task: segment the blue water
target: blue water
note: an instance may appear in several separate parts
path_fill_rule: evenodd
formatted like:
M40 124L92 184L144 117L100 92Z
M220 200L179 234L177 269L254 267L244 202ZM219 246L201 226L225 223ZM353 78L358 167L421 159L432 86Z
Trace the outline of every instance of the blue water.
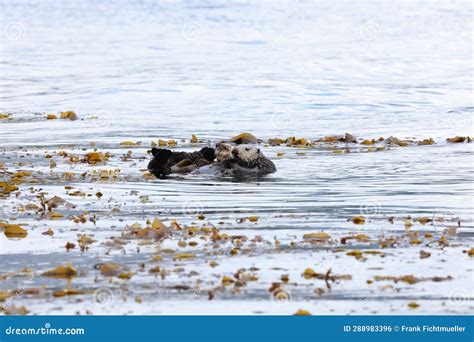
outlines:
M2 27L20 27L20 40L8 40L3 34L1 49L1 107L7 110L54 111L70 108L82 113L108 112L117 117L112 129L117 132L132 121L137 131L215 134L238 130L250 130L258 134L321 135L349 131L355 134L429 135L456 134L472 127L472 4L468 1L359 1L355 3L351 1L111 1L21 1L2 1L1 22Z

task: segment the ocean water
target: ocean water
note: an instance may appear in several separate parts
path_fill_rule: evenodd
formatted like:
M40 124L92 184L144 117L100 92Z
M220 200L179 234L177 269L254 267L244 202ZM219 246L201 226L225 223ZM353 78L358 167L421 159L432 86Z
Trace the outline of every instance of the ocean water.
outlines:
M0 221L20 224L29 230L25 239L0 238L0 290L17 291L6 307L25 306L33 313L229 314L291 314L302 308L316 314L385 313L472 313L472 263L466 251L473 247L473 144L449 144L445 139L455 136L473 136L473 7L469 1L129 1L64 1L2 0L0 14L0 112L11 114L0 122L1 181L11 182L14 172L24 170L34 172L17 183L19 190L1 198ZM296 136L311 140L348 132L362 139L394 136L414 140L433 138L435 145L387 146L376 152L361 144L318 144L307 149L259 144L261 149L276 165L279 171L261 180L243 182L200 175L173 176L164 181L143 177L152 141L176 139L181 150L193 150L228 138L247 131L263 140ZM126 226L158 217L168 226L173 218L183 226L219 227L225 234L248 237L242 246L230 241L216 247L203 237L196 246L178 246L184 239L180 232L161 243L130 240L121 248L111 248L110 237L120 238ZM53 220L23 207L30 202L39 205L38 194L44 192L47 199L58 195L74 205L57 208L65 217ZM81 156L95 148L112 154L106 164L69 163L58 151ZM133 275L130 279L103 278L93 265L108 262L126 265ZM70 261L80 272L71 282L42 276L43 272ZM259 279L240 286L221 286L223 276L233 277L241 267ZM308 268L324 273L352 275L352 280L305 279L301 274ZM84 253L77 247L66 253L64 246L68 241L77 244L78 234L87 234L95 240ZM46 120L46 114L74 109L80 120ZM401 281L373 281L375 276L399 276L414 275L421 280L412 284ZM332 236L330 241L307 243L302 235L322 231ZM70 286L84 292L76 296L54 297L53 292ZM270 284L280 281L288 299L276 300ZM104 169L120 169L117 178L103 179L92 172ZM345 253L354 250L376 250L384 255L370 254L358 259ZM405 227L406 217L434 219L429 223ZM85 212L97 221L77 224L70 219ZM400 240L393 248L380 249L380 242L390 236ZM367 234L369 241L350 240L342 245L340 237ZM366 224L357 226L347 220L356 215L365 215ZM177 260L173 252L193 253L193 260ZM258 215L258 222L240 222L240 218ZM157 264L166 270L157 275L148 271ZM50 154L57 165L52 169L44 154ZM196 145L189 142L193 133L202 141ZM119 145L123 141L141 142L136 146ZM432 277L449 277L448 281L430 281ZM72 191L83 191L85 196L69 196ZM163 256L160 262L149 261L157 254ZM413 301L420 305L416 310L406 305ZM420 260L420 250L432 254ZM55 232L53 236L43 234L49 227ZM35 295L18 289L37 289ZM281 282L281 275L289 275L288 283ZM333 153L346 147L351 153ZM250 241L259 235L264 242ZM228 254L237 247L238 255Z

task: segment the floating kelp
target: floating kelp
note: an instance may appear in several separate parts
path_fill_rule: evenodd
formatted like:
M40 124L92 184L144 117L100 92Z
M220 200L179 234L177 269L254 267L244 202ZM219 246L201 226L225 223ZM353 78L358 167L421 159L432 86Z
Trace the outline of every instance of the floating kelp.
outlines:
M353 217L349 219L352 223L360 225L361 224L365 224L366 220L367 219L363 216L357 216Z
M258 139L253 135L249 133L242 133L238 135L231 138L230 141L235 143L236 144L254 144L258 143Z
M106 162L110 157L110 155L106 153L98 152L89 152L91 153L87 153L84 158L84 161L90 164L96 164Z
M168 236L171 230L156 217L151 224L151 226L146 227L142 229L140 224L136 223L131 226L126 228L122 236L123 238L134 239L132 238L143 239L149 239L160 240Z
M105 263L101 264L98 264L93 267L98 270L99 270L100 274L105 277L116 277L120 279L130 279L131 277L131 273L129 268L123 265L118 264L114 263Z
M48 271L43 273L43 277L44 276L55 278L71 278L77 276L78 274L77 270L73 267L71 263L69 263L65 266L59 266L54 269Z
M14 224L3 224L4 228L4 233L6 237L13 239L21 239L27 237L28 233L27 230L18 225ZM0 226L2 225L1 223Z
M141 142L140 141L136 142L130 141L124 141L119 144L119 145L125 147L137 147L141 145Z
M60 113L60 119L68 119L72 121L76 120L78 119L77 114L73 111L65 111Z
M18 190L18 187L15 185L5 182L0 182L0 198L3 194L3 196L9 195L12 192Z
M450 143L462 143L467 142L469 143L473 140L468 136L458 136L451 138L447 138L446 141Z

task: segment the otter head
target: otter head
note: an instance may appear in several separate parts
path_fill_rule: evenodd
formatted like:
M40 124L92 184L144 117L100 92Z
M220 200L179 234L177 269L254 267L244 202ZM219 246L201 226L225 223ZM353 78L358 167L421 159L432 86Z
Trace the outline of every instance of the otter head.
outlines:
M170 171L168 166L168 162L173 152L167 149L162 149L152 148L151 152L154 158L148 163L147 169L152 173L158 178L164 178Z
M218 162L222 162L226 160L229 160L233 158L232 151L234 150L235 146L232 144L224 142L220 142L216 146L215 154Z
M209 162L213 162L216 157L215 149L209 147L205 147L201 149L200 152L205 159Z
M269 174L277 171L275 164L262 153L261 150L255 147L247 145L240 145L233 149L232 153L234 157L231 161L242 167L252 169L258 169L258 175L264 175Z
M260 149L257 148L252 146L246 145L240 145L235 147L232 151L232 156L233 154L234 158L250 166L254 165L257 161L261 153Z

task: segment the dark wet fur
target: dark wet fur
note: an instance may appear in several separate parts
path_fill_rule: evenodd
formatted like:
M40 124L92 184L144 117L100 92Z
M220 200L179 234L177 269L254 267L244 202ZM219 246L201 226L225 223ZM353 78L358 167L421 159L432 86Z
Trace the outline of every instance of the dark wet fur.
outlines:
M168 149L164 149L152 148L153 159L148 163L148 170L158 178L163 179L172 172L172 166L182 165L185 171L187 166L190 171L194 167L200 167L212 163L215 158L215 149L208 147L203 147L200 151L190 152L174 152Z

